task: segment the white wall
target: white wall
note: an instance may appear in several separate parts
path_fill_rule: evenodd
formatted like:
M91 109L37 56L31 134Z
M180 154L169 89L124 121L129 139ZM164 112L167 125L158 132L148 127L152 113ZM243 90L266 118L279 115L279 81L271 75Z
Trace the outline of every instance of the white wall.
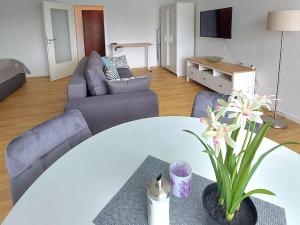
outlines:
M267 12L272 10L293 9L300 9L300 0L253 0L249 1L243 0L228 0L224 1L216 0L194 0L197 4L196 15L196 46L195 53L197 56L216 55L224 56L226 61L237 62L242 62L247 65L254 64L257 68L257 91L266 94L275 94L276 88L280 41L280 32L270 32L266 30ZM284 47L280 91L279 99L283 100L279 103L279 111L296 120L300 121L300 72L299 68L300 62L300 31L293 33L286 33L284 41ZM224 48L226 41L222 39L217 39L200 37L200 11L233 6L233 18L232 39L228 41L233 54L231 54L228 48Z
M42 8L42 0L0 0L0 58L15 58L24 62L31 71L34 76L49 75L45 41L44 36L44 28ZM92 4L100 4L104 5L107 54L109 54L109 43L114 42L150 42L154 44L151 48L150 53L150 59L151 65L157 65L156 56L156 29L159 25L159 8L173 2L173 0L143 0L145 1L137 0L77 0L64 0L57 2L62 2L85 5ZM128 57L130 67L141 67L145 66L144 53L144 49L129 49L124 51Z

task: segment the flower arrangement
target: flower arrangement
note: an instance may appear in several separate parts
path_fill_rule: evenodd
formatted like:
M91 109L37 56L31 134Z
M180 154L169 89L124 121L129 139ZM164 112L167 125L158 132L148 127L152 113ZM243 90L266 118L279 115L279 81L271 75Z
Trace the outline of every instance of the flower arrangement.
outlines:
M298 144L294 142L282 143L260 155L255 162L254 158L261 143L272 123L270 122L263 124L261 117L263 115L262 108L265 107L269 110L274 96L263 96L242 91L234 91L227 101L218 99L218 106L213 110L210 106L207 110L208 118L200 118L200 122L207 124L207 128L200 138L195 132L184 130L197 138L205 148L204 152L208 154L214 171L218 187L219 201L219 205L223 206L226 213L226 219L231 222L239 209L241 202L246 198L255 194L259 194L276 195L272 192L265 189L255 189L245 193L245 191L250 180L264 158L280 146L290 144ZM230 125L222 122L225 116L231 119ZM236 143L238 138L242 138L243 145L239 146ZM202 137L211 141L212 145L203 141ZM259 129L256 125L261 124Z

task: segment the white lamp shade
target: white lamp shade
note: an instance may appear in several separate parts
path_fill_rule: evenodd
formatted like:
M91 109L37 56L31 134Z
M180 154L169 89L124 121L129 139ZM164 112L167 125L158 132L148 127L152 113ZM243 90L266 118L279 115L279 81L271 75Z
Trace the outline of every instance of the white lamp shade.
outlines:
M268 18L267 29L270 31L300 31L300 10L285 10L281 11L273 11L268 13Z

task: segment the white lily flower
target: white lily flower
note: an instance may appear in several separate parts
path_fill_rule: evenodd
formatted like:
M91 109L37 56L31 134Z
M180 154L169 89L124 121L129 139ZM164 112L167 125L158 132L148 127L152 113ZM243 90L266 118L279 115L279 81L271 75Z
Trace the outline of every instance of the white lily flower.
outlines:
M208 117L207 118L203 117L200 118L200 122L202 123L206 123L208 126L207 130L208 129L209 130L214 127L218 127L220 124L221 123L217 120L219 120L220 116L216 115L215 114L212 110L212 109L209 105L207 109L207 113Z
M261 116L264 114L260 111L263 106L269 108L269 106L272 102L272 96L254 95L244 91L234 91L227 101L220 99L218 101L218 105L214 112L210 106L207 109L208 118L200 118L200 123L207 123L207 129L203 132L202 136L207 139L211 138L215 147L215 150L218 156L221 149L221 145L225 143L234 148L235 146L235 141L231 137L231 133L236 130L240 128L244 128L248 120L249 121L257 123L263 123ZM225 116L226 113L228 113L228 117L234 119L230 125L220 122L220 118Z
M205 119L201 118L200 120L205 120L208 126L206 130L202 135L205 138L212 138L213 140L214 145L219 149L223 141L224 141L233 148L235 145L235 143L231 137L231 132L239 128L239 125L235 124L228 125L224 123L221 123L218 121L220 117L219 117L213 112L212 111L210 107L208 109L208 114L209 118Z
M217 102L218 105L216 107L216 112L218 112L218 114L216 114L220 117L221 116L225 116L225 114L228 108L232 106L233 104L230 100L226 101L223 99L218 99Z
M243 126L245 125L247 121L250 121L261 124L263 123L263 121L260 117L264 114L261 112L261 108L264 107L270 109L270 105L272 102L273 96L267 96L257 95L259 94L254 95L244 91L235 91L229 99L228 104L227 102L228 107L226 107L225 111L228 112L232 112L229 114L229 118L237 118L238 123L240 123L242 127Z

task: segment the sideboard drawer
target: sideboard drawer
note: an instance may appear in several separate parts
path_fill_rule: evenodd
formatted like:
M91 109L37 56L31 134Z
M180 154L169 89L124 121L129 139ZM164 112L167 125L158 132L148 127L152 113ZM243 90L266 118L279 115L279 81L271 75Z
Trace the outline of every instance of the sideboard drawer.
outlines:
M199 71L197 67L193 66L189 66L187 70L187 76L193 80L197 81L198 83L199 81Z
M233 89L233 85L231 81L214 77L215 78L210 84L211 89L212 89L220 93L228 95L232 93Z
M211 77L213 76L206 71L199 71L199 80L200 78L199 82L202 84L206 86L209 86L211 82Z

